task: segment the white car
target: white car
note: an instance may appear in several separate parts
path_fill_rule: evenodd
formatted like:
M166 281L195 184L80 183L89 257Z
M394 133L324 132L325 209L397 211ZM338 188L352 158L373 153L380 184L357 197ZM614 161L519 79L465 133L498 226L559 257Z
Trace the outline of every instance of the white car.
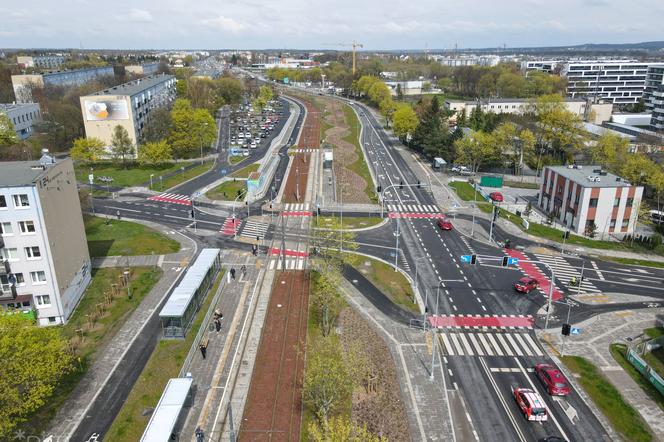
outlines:
M241 132L236 136L241 139L245 137L245 134Z
M252 141L250 145L250 148L254 149L257 148L257 145L255 141Z
M245 137L247 138L251 138L251 133L249 132L245 132Z

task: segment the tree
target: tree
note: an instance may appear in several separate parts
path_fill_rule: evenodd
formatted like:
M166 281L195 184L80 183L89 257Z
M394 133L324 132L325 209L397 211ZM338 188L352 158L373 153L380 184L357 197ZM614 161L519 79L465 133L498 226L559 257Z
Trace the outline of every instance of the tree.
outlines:
M121 160L123 167L126 167L126 161L127 157L133 157L135 151L134 146L127 130L122 125L116 125L114 128L111 143L111 152L114 158Z
M7 146L12 145L18 142L18 138L11 120L5 113L0 113L0 146Z
M629 143L627 139L617 134L607 131L599 137L590 148L590 154L593 162L613 171L617 171L623 164L628 154L629 147Z
M508 161L505 162L514 165L515 175L522 162L522 158L531 154L533 150L535 141L534 135L527 129L519 131L514 123L508 122L500 124L491 134L492 141L498 155Z
M190 102L185 99L177 99L171 112L172 126L168 139L168 143L172 147L173 153L177 158L190 157L203 145L209 145L216 139L216 127L214 119L206 109L193 109Z
M469 135L465 136L455 142L456 155L458 163L466 164L470 165L473 171L477 172L482 164L495 158L497 154L497 150L492 136L482 131L474 131Z
M398 101L402 101L404 97L403 91L400 83L397 83L396 90L395 89L397 99Z
M390 97L380 102L379 108L381 113L386 119L386 127L389 128L390 123L396 110L396 105Z
M393 127L395 135L402 139L406 139L409 134L412 135L419 125L419 120L416 113L409 104L399 103L396 107L393 116Z
M308 356L303 389L303 400L315 413L321 422L327 422L331 415L338 410L340 405L345 403L352 393L353 385L344 361L338 342L329 338L319 337L310 346L316 350Z
M591 224L586 226L584 234L590 238L595 238L598 228L594 221Z
M447 124L443 124L442 119L442 114L437 97L431 99L430 105L425 107L418 126L413 135L411 144L413 148L422 152L429 157L442 157L448 162L452 162L454 155L452 141Z
M322 335L325 337L329 336L341 310L343 303L337 291L339 285L342 277L338 270L333 267L329 267L320 272L315 285L317 290L312 291L312 304L315 308Z
M369 89L367 93L368 97L375 106L379 106L379 104L385 100L391 99L391 93L389 88L384 82L380 81L376 81Z
M524 96L526 87L526 82L523 76L512 72L504 72L497 78L496 86L498 95L504 98L516 98Z
M73 355L67 351L67 342L62 338L60 329L53 327L37 327L32 320L23 314L0 314L0 357L3 362L0 367L0 439L9 440L12 432L20 423L25 422L27 416L45 404L47 399L52 395L63 376L72 370Z
M163 140L168 138L170 130L172 124L172 120L170 112L167 108L161 107L154 109L148 114L149 121L145 128L143 136L143 140L147 142L153 142Z
M241 82L236 78L228 76L220 77L216 82L216 86L217 92L225 104L236 105L240 103L244 92L244 88Z
M381 442L387 440L375 435L366 429L366 426L360 426L355 424L347 417L337 416L320 423L314 421L309 423L308 429L310 440L314 442Z
M73 160L85 163L94 163L100 160L106 152L103 141L94 137L89 138L79 138L74 141L70 154Z
M142 165L149 165L162 164L172 159L172 149L165 140L155 142L147 142L138 147L138 162Z
M622 164L620 168L620 175L631 183L637 185L641 185L645 183L647 178L655 174L657 170L659 170L658 166L643 154L636 153L628 156Z
M273 92L269 86L265 86L265 85L260 87L258 95L253 102L253 106L261 112L267 104L273 97Z
M538 97L531 106L531 111L535 116L537 120L537 138L540 149L540 156L545 149L550 149L553 153L554 157L561 159L565 159L583 147L587 137L582 125L582 120L575 114L567 110L565 105L561 96L556 94L552 94Z

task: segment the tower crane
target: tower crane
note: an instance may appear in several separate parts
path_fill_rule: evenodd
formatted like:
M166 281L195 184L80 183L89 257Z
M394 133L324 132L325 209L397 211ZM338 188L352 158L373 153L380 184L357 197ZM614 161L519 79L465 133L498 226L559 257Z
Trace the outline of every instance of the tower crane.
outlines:
M352 74L355 75L356 69L356 48L363 48L363 44L354 41L351 43L346 43L326 44L330 46L352 47Z

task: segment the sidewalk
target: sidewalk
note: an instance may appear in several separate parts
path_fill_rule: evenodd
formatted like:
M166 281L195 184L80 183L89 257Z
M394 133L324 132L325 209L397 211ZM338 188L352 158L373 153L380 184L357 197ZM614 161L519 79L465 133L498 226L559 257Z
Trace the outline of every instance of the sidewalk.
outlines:
M197 244L180 233L172 233L172 229L145 221L131 220L148 226L180 242L182 248L179 252L162 256L134 257L110 257L96 260L97 264L108 266L115 262L123 266L141 265L156 258L163 272L159 280L118 331L106 348L99 349L91 366L54 417L46 434L53 434L56 440L69 440L72 433L77 427L118 365L125 357L127 351L136 338L142 333L144 326L156 311L164 298L168 294L180 275L181 265L188 263L197 252Z
M613 343L626 343L626 338L635 338L643 333L643 329L663 324L661 318L664 313L664 309L649 309L643 310L614 312L602 314L574 325L582 330L580 335L568 337L565 343L565 355L582 356L595 364L618 390L626 401L638 411L651 428L657 440L664 441L664 411L646 395L643 391L612 357L609 350L609 345ZM560 362L557 356L561 350L562 336L559 329L546 333L542 330L536 329L537 337L553 346L554 352L547 344L543 347L560 366ZM579 386L574 384L575 390L579 392L606 428L609 428L608 423L604 417ZM574 377L567 375L568 379L575 384ZM610 435L616 436L611 430Z

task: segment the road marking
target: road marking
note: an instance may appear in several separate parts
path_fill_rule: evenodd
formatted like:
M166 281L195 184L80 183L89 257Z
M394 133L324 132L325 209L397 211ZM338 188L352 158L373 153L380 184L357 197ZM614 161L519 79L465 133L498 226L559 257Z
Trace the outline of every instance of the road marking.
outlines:
M590 261L592 266L595 270L597 274L599 279L603 281L605 280L604 276L603 276L598 267L597 263L594 261Z
M479 345L479 344L474 333L471 333L467 335L469 339L473 344L478 355L480 356L484 356L484 352L481 345Z
M483 358L480 358L480 363L484 370L494 390L495 394L498 398L506 413L517 435L522 442L526 442L526 438L525 438L512 413L512 408L508 407L508 406L503 396L504 392L498 388L498 386L486 364Z
M459 334L458 336L466 351L467 354L471 356L475 354L474 353L469 343L464 334Z
M543 354L538 345L537 345L529 334L524 334L523 337L526 342L530 345L538 356L543 356Z

